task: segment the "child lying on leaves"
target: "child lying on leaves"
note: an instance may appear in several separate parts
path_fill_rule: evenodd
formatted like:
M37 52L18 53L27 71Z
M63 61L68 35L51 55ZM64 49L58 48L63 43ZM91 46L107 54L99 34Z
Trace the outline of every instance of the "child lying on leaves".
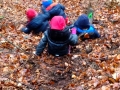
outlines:
M49 26L48 19L50 16L48 12L45 12L43 15L42 13L38 14L34 9L28 9L26 12L27 19L28 21L27 25L23 28L22 29L21 31L27 34L30 34L32 32L34 34L39 34L40 32L44 32L48 27Z
M77 32L77 35L82 39L80 40L93 39L100 38L100 34L98 32L94 27L93 25L90 25L89 20L87 16L88 15L83 14L82 15L77 18L79 19L77 19L72 27L75 28L76 28Z

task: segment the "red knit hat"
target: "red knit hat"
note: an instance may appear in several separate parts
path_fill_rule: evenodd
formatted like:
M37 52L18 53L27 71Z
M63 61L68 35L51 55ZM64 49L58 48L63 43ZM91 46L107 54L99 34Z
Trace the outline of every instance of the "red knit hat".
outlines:
M26 11L26 15L29 22L30 21L36 16L37 16L38 13L33 9L29 9Z
M50 24L51 29L59 30L63 30L66 26L65 19L64 20L63 16L55 16L51 19Z

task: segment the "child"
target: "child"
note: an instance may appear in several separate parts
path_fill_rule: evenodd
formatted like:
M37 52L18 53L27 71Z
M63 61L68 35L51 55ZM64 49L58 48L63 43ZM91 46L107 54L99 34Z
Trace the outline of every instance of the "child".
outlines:
M82 15L78 17L78 18L74 24L73 27L75 27L77 31L77 35L79 35L82 40L91 39L100 38L100 34L98 32L94 27L93 25L90 25L89 20L87 16L88 15L83 14Z
M55 56L61 56L65 55L69 53L69 45L76 45L78 40L78 38L76 34L76 30L75 29L71 30L71 33L68 26L67 28L64 18L61 16L55 16L51 19L50 24L50 28L44 32L44 35L37 47L36 51L36 55L41 55L41 54L48 43L48 50L49 54L51 54Z
M33 9L28 9L26 12L26 14L28 22L26 26L27 27L22 28L22 32L26 33L27 34L31 34L29 33L33 32L33 34L39 34L40 32L44 32L47 28L49 25L48 20L47 20L50 16L48 12L47 12L43 14L39 14Z
M61 4L57 3L53 3L53 1L51 0L42 0L42 6L43 4L42 8L43 14L44 12L44 8L48 11L50 15L50 17L49 21L52 17L57 16L63 16L67 24L69 23L69 21L67 17L66 16L65 11L64 13L65 7Z

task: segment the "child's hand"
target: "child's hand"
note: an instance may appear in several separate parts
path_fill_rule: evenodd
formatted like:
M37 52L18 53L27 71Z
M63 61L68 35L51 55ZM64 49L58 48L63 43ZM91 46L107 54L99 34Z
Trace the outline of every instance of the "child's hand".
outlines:
M82 33L80 36L81 40L84 40L90 38L89 34L87 33Z
M84 36L84 38L90 38L89 34L87 33L85 33Z
M41 56L41 54L39 55L36 54L36 51L33 51L33 54L36 56Z
M42 55L37 55L35 51L33 51L34 58L36 58L40 59L40 56Z

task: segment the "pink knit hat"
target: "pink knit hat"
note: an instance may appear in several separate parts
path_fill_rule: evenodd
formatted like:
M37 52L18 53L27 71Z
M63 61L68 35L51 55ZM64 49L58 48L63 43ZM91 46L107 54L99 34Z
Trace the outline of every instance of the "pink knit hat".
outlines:
M38 13L33 9L28 9L26 12L26 14L28 21L31 21L34 17L38 15Z
M66 26L65 19L64 20L63 16L55 16L51 19L50 24L51 29L59 30L63 30Z

